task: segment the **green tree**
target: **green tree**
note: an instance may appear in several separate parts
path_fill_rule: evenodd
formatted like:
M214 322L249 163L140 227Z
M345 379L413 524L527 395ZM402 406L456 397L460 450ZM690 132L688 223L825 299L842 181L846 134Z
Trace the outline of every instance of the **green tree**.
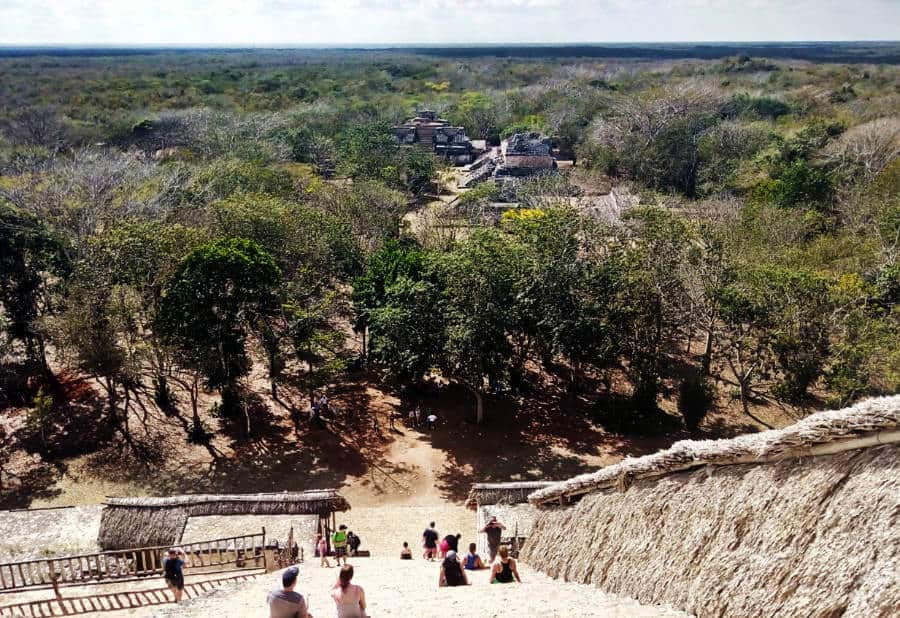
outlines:
M238 381L249 372L251 362L247 350L247 340L261 316L270 315L278 305L277 291L281 281L281 273L274 259L255 242L239 238L229 238L207 243L192 251L182 262L164 293L156 327L179 352L178 362L196 369L204 377L207 388L218 389L222 397L222 408L225 413L233 413L237 402ZM194 409L195 424L199 424L198 411ZM246 420L249 431L250 420L248 415Z
M396 158L398 146L388 125L384 123L355 123L345 130L339 142L339 152L340 156L338 169L342 173L354 178L391 180L396 178Z
M444 293L447 341L442 366L448 376L465 386L476 399L476 419L480 424L484 417L483 396L487 385L505 379L511 367L512 351L509 334L514 330L515 318L510 309L515 305L515 287L521 262L520 252L514 243L495 230L480 230L440 260L440 270Z
M0 202L0 297L9 337L20 342L24 345L27 358L34 363L45 373L50 372L46 357L46 339L38 321L53 311L56 300L53 284L69 273L69 260L62 241L45 225L34 216L4 202Z

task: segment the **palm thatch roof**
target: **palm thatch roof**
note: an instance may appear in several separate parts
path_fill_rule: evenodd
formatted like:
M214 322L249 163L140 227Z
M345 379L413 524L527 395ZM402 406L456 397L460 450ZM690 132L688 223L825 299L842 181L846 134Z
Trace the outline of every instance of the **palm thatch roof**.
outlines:
M636 480L649 477L658 477L676 472L709 465L719 466L737 464L775 462L785 459L831 453L900 441L900 396L868 399L843 410L819 412L783 429L743 435L728 440L680 441L669 448L650 455L637 458L627 458L617 464L539 489L528 497L534 505L549 505L565 502L573 497L615 486L623 490Z
M515 504L528 502L528 495L537 490L553 485L554 481L528 481L526 482L486 483L479 483L473 484L467 497L466 506L473 510L480 506L494 504Z
M594 585L608 592L630 596L644 603L667 604L699 616L893 616L900 605L900 535L896 534L900 507L900 396L866 401L845 410L816 414L786 429L733 440L684 445L619 465L616 473L588 475L535 492L529 500L540 505L521 557L530 565L556 578ZM566 499L583 491L577 503ZM559 496L564 505L549 508Z
M243 494L203 494L162 497L108 497L102 516L99 537L100 546L105 550L122 549L145 546L157 546L174 544L180 541L189 517L217 515L326 515L336 511L346 511L350 509L348 501L333 489L302 492Z

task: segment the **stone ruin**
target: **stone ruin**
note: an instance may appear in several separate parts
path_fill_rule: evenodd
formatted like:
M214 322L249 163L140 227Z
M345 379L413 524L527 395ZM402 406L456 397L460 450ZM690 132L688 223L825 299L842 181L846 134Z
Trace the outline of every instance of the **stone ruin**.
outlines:
M550 138L535 132L515 134L502 142L500 147L493 149L467 167L458 184L462 189L489 180L502 184L514 183L520 178L547 173L553 173L557 168Z
M495 176L526 176L549 171L556 168L556 161L552 154L552 148L550 139L535 132L517 133L501 143L500 154Z
M484 151L484 147L474 142L468 138L463 127L452 126L448 120L438 117L436 112L429 110L419 110L415 117L393 128L396 141L402 145L415 146L432 151L436 155L446 159L456 165L465 165L471 163Z

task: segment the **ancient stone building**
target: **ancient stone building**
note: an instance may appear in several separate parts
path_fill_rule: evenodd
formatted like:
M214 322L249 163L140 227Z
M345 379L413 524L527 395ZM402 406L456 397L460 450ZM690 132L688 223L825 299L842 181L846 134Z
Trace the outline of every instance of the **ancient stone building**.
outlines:
M551 170L556 169L556 162L552 154L552 149L550 139L535 132L515 134L501 143L498 165L494 176L526 176Z
M515 134L502 142L499 148L495 147L465 168L458 183L459 188L466 188L491 179L500 184L514 183L520 178L545 173L553 173L558 167L554 156L550 139L535 132Z
M437 156L445 158L455 165L464 165L472 162L484 149L483 145L469 139L462 127L453 127L447 120L437 117L436 112L429 110L420 110L415 117L400 125L394 127L395 137L400 144L414 146L433 151Z

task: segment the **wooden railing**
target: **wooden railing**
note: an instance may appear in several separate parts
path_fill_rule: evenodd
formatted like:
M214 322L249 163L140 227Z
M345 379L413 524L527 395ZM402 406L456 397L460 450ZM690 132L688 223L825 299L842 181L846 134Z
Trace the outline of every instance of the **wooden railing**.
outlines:
M92 595L52 599L29 601L6 606L0 606L0 616L13 616L19 618L61 616L85 614L95 615L102 612L125 610L156 605L170 604L174 602L172 594L166 587L152 589L110 593L100 593ZM189 583L185 585L184 598L190 599L211 591L225 584L252 580L260 575L253 573L245 573L237 576L220 579Z
M0 592L16 592L27 589L56 588L60 586L87 585L113 581L125 581L164 574L163 561L170 546L157 546L33 560L0 564ZM237 570L249 568L260 568L265 566L265 528L259 533L180 545L187 556L186 567L189 573L206 573L224 570Z

